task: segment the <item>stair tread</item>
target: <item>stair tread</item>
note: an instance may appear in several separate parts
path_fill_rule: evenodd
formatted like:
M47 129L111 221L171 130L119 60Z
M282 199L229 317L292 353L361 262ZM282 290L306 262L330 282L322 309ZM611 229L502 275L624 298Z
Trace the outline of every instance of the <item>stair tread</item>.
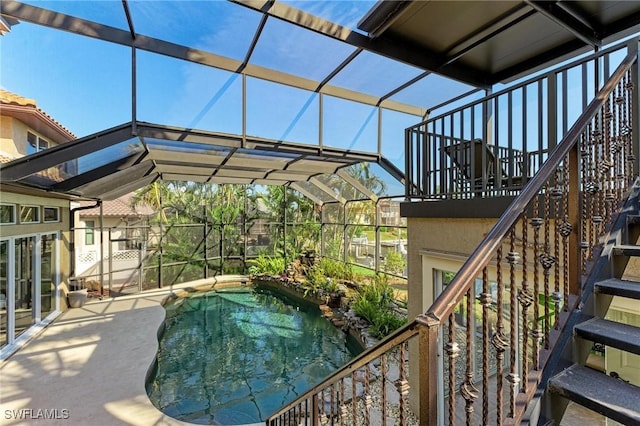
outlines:
M620 245L615 245L613 248L613 252L615 255L619 255L632 256L640 255L640 246L636 245L628 245L622 244Z
M640 407L638 403L640 399L640 388L609 376L605 374L581 365L573 365L549 380L548 385L549 390L616 421L626 424L640 424Z
M635 299L640 299L640 284L639 282L623 280L615 278L605 280L595 283L595 291L601 293Z
M640 328L630 325L607 320L600 318L593 318L575 326L574 330L578 336L596 342L628 352L640 355Z

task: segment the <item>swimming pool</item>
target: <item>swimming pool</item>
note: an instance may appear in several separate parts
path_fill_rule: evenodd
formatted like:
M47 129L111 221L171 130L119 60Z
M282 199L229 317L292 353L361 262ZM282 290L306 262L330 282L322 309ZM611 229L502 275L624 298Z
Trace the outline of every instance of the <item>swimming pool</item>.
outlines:
M147 385L147 391L153 404L166 414L183 421L200 424L243 424L260 422L283 405L300 395L361 352L362 348L350 337L323 318L317 305L291 299L270 290L250 287L210 292L198 293L174 300L165 305L167 312L163 331L160 338L155 370Z

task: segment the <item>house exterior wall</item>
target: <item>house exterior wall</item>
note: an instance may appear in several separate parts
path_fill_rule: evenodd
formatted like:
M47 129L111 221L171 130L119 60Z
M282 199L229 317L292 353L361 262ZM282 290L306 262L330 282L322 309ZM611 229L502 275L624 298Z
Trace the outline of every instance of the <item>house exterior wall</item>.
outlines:
M0 151L10 154L16 157L27 155L27 132L34 134L50 143L50 147L57 144L56 142L36 131L30 128L20 121L8 116L2 116L0 123Z
M478 245L497 220L492 218L483 219L471 218L467 219L445 218L407 218L408 291L409 297L408 303L409 317L414 317L424 312L431 304L434 298L432 269L451 268L456 269L443 269L456 272L466 258ZM457 261L453 256L442 260L443 264L423 264L423 256L424 252L444 253L459 257Z
M15 120L13 118L5 116L0 116L0 150L6 153L14 156L18 156L20 154L19 149L15 144L19 141L18 136L14 134L14 124ZM25 139L26 137L26 131L25 133Z

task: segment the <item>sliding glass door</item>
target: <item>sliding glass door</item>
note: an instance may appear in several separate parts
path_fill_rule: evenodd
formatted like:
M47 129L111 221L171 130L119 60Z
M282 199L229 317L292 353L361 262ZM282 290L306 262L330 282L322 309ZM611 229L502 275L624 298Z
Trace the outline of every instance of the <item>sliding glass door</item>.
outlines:
M17 337L58 309L56 297L59 273L57 244L58 240L57 233L15 237L0 240L0 349L13 344Z
M8 293L9 253L9 241L5 240L0 241L0 348L6 345L8 341Z
M35 269L36 261L35 256L36 238L33 236L28 237L16 238L14 243L15 251L15 289L14 293L15 297L15 336L17 337L28 328L35 323L34 295L36 294L35 287Z

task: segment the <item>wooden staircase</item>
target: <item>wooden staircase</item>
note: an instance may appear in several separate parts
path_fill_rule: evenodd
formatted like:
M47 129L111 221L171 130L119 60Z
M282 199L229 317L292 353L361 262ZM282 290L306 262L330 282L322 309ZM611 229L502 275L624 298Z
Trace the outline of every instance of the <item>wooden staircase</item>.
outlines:
M613 297L620 297L640 301L640 282L622 278L630 259L634 257L640 257L640 246L637 241L640 234L640 217L624 213L618 220L608 239L594 268L594 277L586 280L583 302L573 315L573 325L565 330L573 335L566 339L565 347L559 347L554 361L546 365L550 372L538 424L562 424L562 417L569 400L624 425L640 425L640 383L629 383L616 372L600 371L585 364L594 343L640 356L640 327L604 319ZM638 213L638 195L636 191L627 203L626 209Z

